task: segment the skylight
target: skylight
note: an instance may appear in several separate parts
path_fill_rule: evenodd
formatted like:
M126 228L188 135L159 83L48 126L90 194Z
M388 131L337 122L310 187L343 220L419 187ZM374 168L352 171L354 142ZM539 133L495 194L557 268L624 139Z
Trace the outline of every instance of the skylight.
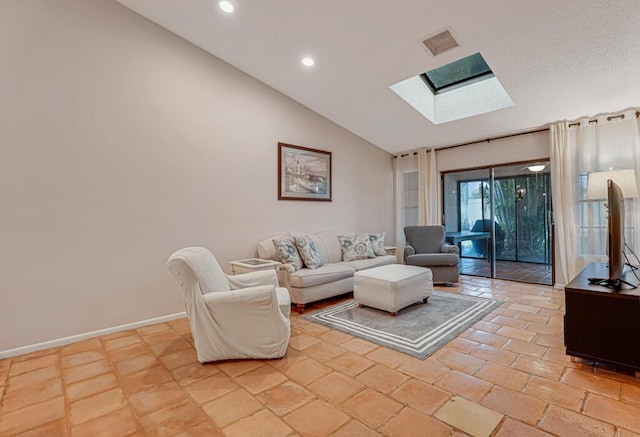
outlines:
M469 56L424 73L421 76L435 95L436 94L452 89L457 86L463 86L474 81L485 79L493 77L493 73L480 53L476 53Z
M490 112L509 107L515 105L480 53L476 53L454 62L412 77L390 86L392 90L434 124L440 124Z

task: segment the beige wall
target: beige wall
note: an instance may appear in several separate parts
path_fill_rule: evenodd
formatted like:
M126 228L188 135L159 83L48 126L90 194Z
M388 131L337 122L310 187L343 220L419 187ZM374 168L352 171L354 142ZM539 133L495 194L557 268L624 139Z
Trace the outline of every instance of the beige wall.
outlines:
M256 241L287 230L314 231L328 229L393 232L392 159L387 153L112 1L104 0L0 1L0 196L2 208L0 230L0 351L183 311L180 292L164 265L169 255L178 248L197 244L210 248L228 272L227 261L254 255ZM332 151L333 155L333 203L277 201L277 145L279 141Z
M545 131L522 135L465 146L437 151L437 167L440 172L470 168L481 167L542 159L548 159L550 155L549 132Z

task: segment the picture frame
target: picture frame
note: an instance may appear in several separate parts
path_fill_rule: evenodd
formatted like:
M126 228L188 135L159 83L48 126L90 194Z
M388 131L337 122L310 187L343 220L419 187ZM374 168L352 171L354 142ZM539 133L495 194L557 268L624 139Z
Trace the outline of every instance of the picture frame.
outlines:
M278 142L278 200L332 201L332 184L331 180L332 156L331 152Z

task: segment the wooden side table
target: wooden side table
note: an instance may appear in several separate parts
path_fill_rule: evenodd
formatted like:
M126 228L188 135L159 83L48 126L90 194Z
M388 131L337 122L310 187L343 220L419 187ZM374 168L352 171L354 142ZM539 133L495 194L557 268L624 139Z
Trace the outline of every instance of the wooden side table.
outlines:
M267 260L258 258L248 258L250 259L245 259L233 261L230 261L231 271L233 275L263 270L267 270L271 269L275 270L277 266L281 264L280 262L271 260Z
M395 255L397 247L395 246L385 246L385 250L387 255Z

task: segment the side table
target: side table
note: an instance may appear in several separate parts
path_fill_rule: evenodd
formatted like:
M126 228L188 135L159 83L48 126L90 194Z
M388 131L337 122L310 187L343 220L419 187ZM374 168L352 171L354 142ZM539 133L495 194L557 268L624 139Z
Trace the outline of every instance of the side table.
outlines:
M280 262L271 260L267 260L258 258L249 258L240 260L230 261L231 271L233 275L263 270L267 270L271 269L276 270L276 267L281 264Z
M397 247L395 246L385 246L385 250L387 255L395 255Z

